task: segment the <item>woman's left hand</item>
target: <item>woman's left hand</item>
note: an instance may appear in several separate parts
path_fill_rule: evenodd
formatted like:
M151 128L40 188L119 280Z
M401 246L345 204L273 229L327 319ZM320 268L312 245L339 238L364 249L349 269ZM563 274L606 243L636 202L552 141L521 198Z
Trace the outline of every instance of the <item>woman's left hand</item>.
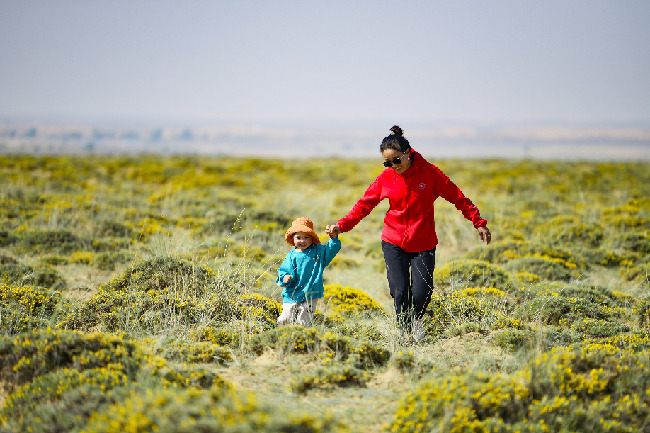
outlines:
M481 241L483 241L488 245L491 241L491 234L489 229L485 226L486 227L479 227L478 230Z

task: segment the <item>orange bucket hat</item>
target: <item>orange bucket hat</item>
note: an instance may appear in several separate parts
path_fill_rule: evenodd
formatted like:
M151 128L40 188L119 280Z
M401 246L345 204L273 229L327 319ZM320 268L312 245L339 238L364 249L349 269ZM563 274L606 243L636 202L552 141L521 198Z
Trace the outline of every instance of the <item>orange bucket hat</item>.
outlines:
M321 244L320 240L313 228L313 222L306 217L299 217L293 221L290 228L286 231L285 238L286 242L294 246L293 235L298 232L303 232L308 234L312 239L312 244Z

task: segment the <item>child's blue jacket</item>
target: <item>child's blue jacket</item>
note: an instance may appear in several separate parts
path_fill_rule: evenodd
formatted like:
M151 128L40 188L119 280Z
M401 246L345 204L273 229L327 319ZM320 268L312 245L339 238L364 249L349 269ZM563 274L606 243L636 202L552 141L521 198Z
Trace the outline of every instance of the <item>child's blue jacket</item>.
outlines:
M318 244L312 245L303 252L292 249L287 255L278 270L278 277L275 283L284 288L282 293L283 303L295 303L313 299L318 299L324 297L323 271L341 249L341 243L337 237L329 240L328 245ZM292 279L288 284L284 284L284 277L288 274L292 275Z

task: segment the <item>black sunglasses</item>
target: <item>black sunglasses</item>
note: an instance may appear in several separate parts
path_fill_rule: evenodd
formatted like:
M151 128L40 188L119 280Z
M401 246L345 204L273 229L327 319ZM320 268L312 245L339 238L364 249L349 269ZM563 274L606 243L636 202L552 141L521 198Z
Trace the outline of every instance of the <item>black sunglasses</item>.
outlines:
M398 165L402 163L402 161L401 157L397 157L393 159L388 161L384 161L383 163L384 167L391 167L394 165Z

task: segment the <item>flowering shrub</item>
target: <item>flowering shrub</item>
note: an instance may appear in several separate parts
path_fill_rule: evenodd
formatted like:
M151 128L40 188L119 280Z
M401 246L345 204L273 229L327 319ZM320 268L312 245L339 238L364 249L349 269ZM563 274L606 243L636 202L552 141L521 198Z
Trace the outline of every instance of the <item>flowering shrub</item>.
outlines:
M152 355L141 343L114 335L98 333L82 333L70 331L39 330L0 340L0 380L10 391L0 410L0 426L7 431L77 431L88 419L107 405L122 401L131 393L138 389L143 390L154 384L163 388L195 388L228 389L232 387L214 371L193 367L169 367L164 359ZM141 387L140 381L146 383L148 387Z
M89 329L98 325L109 331L150 332L154 330L179 325L192 325L208 318L215 319L228 320L236 315L236 307L229 298L235 298L235 288L222 281L218 281L215 272L205 266L178 259L162 257L129 268L100 287L95 295L76 310L71 312L58 324L60 328Z
M208 363L225 364L233 359L230 350L209 342L190 342L177 340L168 342L156 352L165 358L165 359L190 363Z
M282 304L270 298L253 293L244 294L232 300L237 312L237 317L251 319L260 324L260 330L268 329L277 323L277 319L282 309Z
M339 318L348 317L362 313L384 312L380 304L361 290L352 288L347 286L343 287L337 284L325 285L324 302L329 306L332 311L333 318Z
M10 285L0 284L0 335L13 335L22 332L42 327L47 327L51 318L54 314L57 306L61 301L61 292L40 287L25 286L19 287Z
M191 330L188 334L188 338L203 342L208 342L222 346L237 347L240 343L240 333L236 330L226 327L218 328L208 327L204 327L197 330Z
M92 415L88 424L80 431L100 433L145 432L157 431L169 433L196 431L229 433L255 431L274 432L297 431L308 433L323 433L340 431L339 423L327 418L314 418L307 415L289 414L282 410L258 403L252 394L225 389L212 388L208 390L189 389L181 391L160 389L146 390L134 390L123 400L115 403L103 411Z
M132 382L122 369L110 365L106 367L81 370L65 368L46 373L16 389L8 396L0 410L0 425L7 431L31 431L54 432L73 431L86 421L93 411L105 405L125 397L124 388L129 386Z
M60 331L39 329L13 336L0 339L0 378L10 384L21 385L38 376L57 369L64 368L82 370L106 367L110 365L119 366L131 379L139 369L141 364L151 358L147 351L143 351L135 341L122 338L111 334L99 333L83 333L75 331Z
M619 350L610 345L591 345L575 348L557 348L540 356L527 369L508 375L501 374L489 375L472 373L454 376L444 376L425 382L402 400L388 431L393 433L431 431L449 432L482 431L561 432L636 432L646 422L650 397L647 386L650 381L650 371L647 367L650 357L648 350L633 353Z
M153 379L160 379L160 382L164 388L200 388L205 389L216 388L233 389L232 385L211 368L200 366L186 365L167 365L164 361L156 360L151 371Z

